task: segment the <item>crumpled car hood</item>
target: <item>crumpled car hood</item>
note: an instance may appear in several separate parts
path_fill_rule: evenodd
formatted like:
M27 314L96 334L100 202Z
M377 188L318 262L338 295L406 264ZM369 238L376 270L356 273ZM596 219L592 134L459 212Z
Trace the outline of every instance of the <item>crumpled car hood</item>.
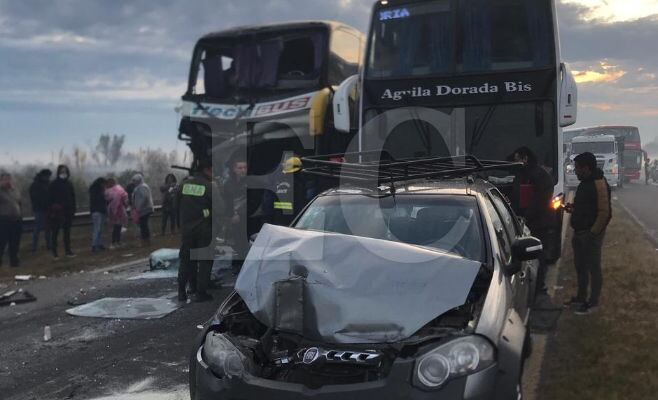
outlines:
M481 266L479 262L440 252L396 242L338 234L309 231L270 225L264 225L250 251L238 277L235 288L253 315L267 327L299 334L309 340L330 343L390 343L406 339L436 317L464 303Z

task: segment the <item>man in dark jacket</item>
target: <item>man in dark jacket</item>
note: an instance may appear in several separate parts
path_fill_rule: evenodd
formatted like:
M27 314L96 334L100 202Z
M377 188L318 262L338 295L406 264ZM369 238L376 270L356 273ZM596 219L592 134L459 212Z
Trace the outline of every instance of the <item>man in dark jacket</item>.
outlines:
M572 242L574 254L574 262L577 273L578 292L567 304L576 308L575 313L581 315L593 312L598 305L602 284L601 259L601 250L606 228L611 218L611 211L610 188L601 170L597 168L596 157L591 153L587 152L579 155L574 159L576 174L580 182L575 195L574 203L566 206L566 210L571 213L571 225L574 231ZM591 279L591 292L588 300L587 294Z
M247 179L248 167L246 159L239 156L234 156L230 162L231 166L229 174L229 178L223 186L222 191L222 195L225 207L225 214L228 218L226 230L226 238L233 248L237 256L233 261L233 271L237 274L246 256L248 248L248 222L249 209L247 193Z
M513 198L516 203L516 209L519 215L525 218L526 223L532 234L543 242L545 246L549 238L548 232L552 223L550 206L554 188L553 178L538 164L535 154L526 147L521 147L514 152L514 161L523 163L523 167L515 178L514 193ZM547 269L546 257L542 254L539 260L539 266L537 280L537 290L546 294L545 278Z
M188 282L195 302L209 301L213 298L207 291L210 281L213 258L213 224L218 232L223 207L217 186L213 180L212 166L210 160L201 160L197 174L184 180L177 194L177 203L179 207L182 241L180 251L180 264L178 276L178 301L187 301L186 287ZM215 209L213 206L213 200L219 203Z
M102 236L107 213L107 202L105 198L106 179L99 176L92 184L89 189L90 212L92 220L92 252L95 253L95 252L105 250L103 243Z
M65 253L67 257L76 257L71 248L71 242L70 237L72 221L76 211L76 201L74 188L70 180L70 169L65 165L59 165L57 169L57 174L56 179L49 185L49 194L50 206L49 211L52 230L52 251L54 260L58 260L58 237L60 230L63 230Z
M15 267L19 267L19 262L18 253L20 245L20 240L22 232L22 206L20 194L14 185L11 175L6 172L0 172L0 266L1 266L5 248L8 247L9 251L10 266Z
M47 223L47 218L49 203L49 186L52 173L49 169L42 169L35 177L29 189L30 198L34 217L34 224L32 238L32 253L36 252L38 247L38 241L40 233L43 229L46 247L49 251L51 249L50 238L50 224Z
M177 225L177 217L178 211L176 210L175 197L177 190L177 180L175 174L168 174L165 179L164 185L159 188L162 195L162 204L161 211L162 215L161 224L161 232L164 237L167 224L170 220L170 229L172 234L173 234Z

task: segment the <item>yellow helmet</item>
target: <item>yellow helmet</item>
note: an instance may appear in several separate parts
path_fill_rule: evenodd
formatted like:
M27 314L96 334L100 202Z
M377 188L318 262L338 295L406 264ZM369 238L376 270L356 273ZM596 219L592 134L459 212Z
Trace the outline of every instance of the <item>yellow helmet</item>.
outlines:
M295 173L301 170L302 168L302 163L300 158L298 157L288 157L283 163L282 171L284 174L288 174Z

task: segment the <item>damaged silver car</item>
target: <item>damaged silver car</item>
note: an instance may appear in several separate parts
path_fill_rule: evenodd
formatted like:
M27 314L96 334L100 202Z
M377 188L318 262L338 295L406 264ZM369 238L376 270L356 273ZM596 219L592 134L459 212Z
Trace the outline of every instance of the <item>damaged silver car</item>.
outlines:
M529 351L529 336L526 326L541 245L515 216L503 195L494 187L482 179L464 178L448 180L428 180L402 188L336 189L325 192L310 203L290 228L265 225L254 243L236 283L235 290L225 301L199 337L191 358L190 381L192 399L518 399L524 359Z

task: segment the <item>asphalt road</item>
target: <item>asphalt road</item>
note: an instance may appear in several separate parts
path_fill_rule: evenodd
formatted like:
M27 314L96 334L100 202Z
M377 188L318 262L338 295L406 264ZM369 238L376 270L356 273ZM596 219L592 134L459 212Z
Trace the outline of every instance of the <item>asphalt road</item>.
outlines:
M644 183L634 182L623 185L625 186L621 189L613 192L613 198L616 197L620 204L626 208L636 221L641 224L647 234L658 247L658 185L654 184L646 185Z
M107 270L80 273L0 287L0 293L21 287L38 297L37 302L0 307L0 398L5 400L32 399L152 399L175 400L188 398L187 380L188 362L192 341L198 331L197 326L208 320L229 291L228 287L210 291L216 297L211 303L187 304L161 319L147 320L125 320L81 317L68 315L65 310L72 307L68 302L84 303L106 297L162 297L175 295L175 279L126 280L148 268L144 262ZM53 339L44 342L44 328L50 326Z

